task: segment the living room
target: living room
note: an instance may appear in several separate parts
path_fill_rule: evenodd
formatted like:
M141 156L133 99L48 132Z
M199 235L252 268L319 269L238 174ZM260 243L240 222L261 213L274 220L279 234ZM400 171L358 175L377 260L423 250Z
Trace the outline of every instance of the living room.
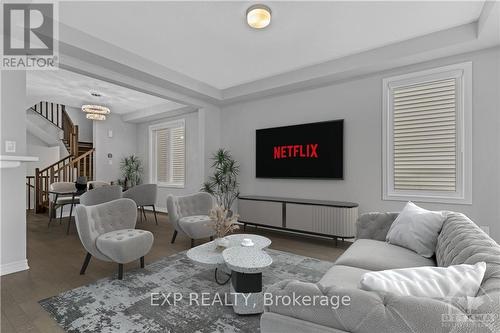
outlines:
M2 159L1 164L1 332L150 332L500 332L500 28L500 3L496 1L456 2L168 2L59 2L52 3L53 30L35 32L43 44L50 33L57 67L47 68L50 56L40 53L37 68L23 68L19 61L29 57L3 51L1 78ZM39 11L44 17L46 8L15 2L14 8L2 3L3 17L15 11ZM20 33L12 13L9 32ZM57 190L56 182L69 184L70 190ZM60 151L55 158L44 154L50 149ZM32 147L49 141L43 151ZM71 119L71 126L62 125L62 118ZM89 143L89 150L81 151L79 145ZM55 127L52 139L46 129Z

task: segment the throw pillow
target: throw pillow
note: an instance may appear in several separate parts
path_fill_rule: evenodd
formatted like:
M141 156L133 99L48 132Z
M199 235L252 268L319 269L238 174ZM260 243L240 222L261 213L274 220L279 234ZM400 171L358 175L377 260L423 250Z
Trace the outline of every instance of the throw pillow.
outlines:
M433 256L436 247L438 235L441 229L446 216L444 212L430 211L419 207L412 202L408 202L404 208L392 224L387 234L386 239L389 243L407 248L414 251L422 256L429 258Z
M476 296L485 273L486 267L485 262L480 262L473 265L464 264L445 267L420 267L389 270L365 273L360 281L361 289L371 291L380 291L392 293L401 296L412 296L436 298Z

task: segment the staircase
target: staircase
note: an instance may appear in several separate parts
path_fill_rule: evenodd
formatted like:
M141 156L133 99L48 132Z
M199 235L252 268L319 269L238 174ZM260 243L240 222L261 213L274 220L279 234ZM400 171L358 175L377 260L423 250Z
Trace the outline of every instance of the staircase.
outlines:
M68 156L56 162L41 170L37 168L34 176L27 176L26 180L28 204L28 209L34 209L36 213L42 213L50 206L49 193L50 185L54 182L75 182L79 176L85 176L89 181L94 179L94 149L92 143L78 141L78 126L74 124L65 109L65 105L47 102L41 102L31 107L31 110L44 118L53 125L61 129L63 134L61 139L69 154ZM31 197L35 198L32 204Z

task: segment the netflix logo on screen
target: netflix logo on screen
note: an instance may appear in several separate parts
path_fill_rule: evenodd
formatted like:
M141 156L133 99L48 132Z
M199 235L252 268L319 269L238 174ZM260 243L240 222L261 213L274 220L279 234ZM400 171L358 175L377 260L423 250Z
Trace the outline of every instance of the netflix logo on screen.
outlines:
M273 157L274 159L293 158L318 158L318 154L317 152L318 148L318 144L308 144L304 145L293 145L279 146L275 146L273 150L274 152Z
M256 176L260 178L307 178L330 179L343 179L343 119L330 121L261 129L256 130Z

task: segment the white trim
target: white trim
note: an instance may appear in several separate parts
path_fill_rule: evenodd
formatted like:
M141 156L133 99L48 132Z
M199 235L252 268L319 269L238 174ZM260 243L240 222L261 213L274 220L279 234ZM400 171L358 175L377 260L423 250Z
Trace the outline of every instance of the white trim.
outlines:
M184 183L182 184L173 183L157 182L156 174L154 176L155 170L153 161L154 157L153 148L154 144L153 131L160 129L169 128L184 127L184 149L186 150L187 135L186 132L185 119L183 118L171 121L150 125L148 130L149 134L149 158L148 162L149 164L149 183L156 183L160 187L169 188L185 188L186 180L187 175L186 174L187 165L186 164L186 152L184 155L185 160L184 167L185 168L184 175Z
M9 155L0 155L0 168L13 168L21 166L21 162L34 162L39 160L39 157L31 156Z
M27 259L17 261L0 265L0 274L1 276L14 273L21 271L28 270L29 268Z
M382 147L383 153L382 160L383 200L397 200L404 201L411 200L429 202L464 204L472 204L472 61L401 75L383 79L382 90L382 98L383 102L382 111ZM442 79L453 78L457 80L457 90L461 92L458 97L457 104L457 189L456 193L420 191L408 191L394 190L393 180L394 176L392 164L393 157L392 124L392 116L391 91L396 87Z

